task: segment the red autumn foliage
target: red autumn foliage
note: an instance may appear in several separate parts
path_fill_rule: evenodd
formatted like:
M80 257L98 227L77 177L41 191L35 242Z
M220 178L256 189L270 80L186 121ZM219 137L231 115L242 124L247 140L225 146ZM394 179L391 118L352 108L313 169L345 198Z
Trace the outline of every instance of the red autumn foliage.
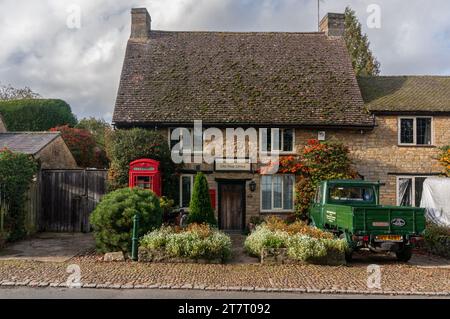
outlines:
M96 146L96 142L91 132L87 130L74 128L65 125L52 128L50 131L59 131L63 139L73 155L79 167L104 168L104 162L106 157L103 150L101 150Z

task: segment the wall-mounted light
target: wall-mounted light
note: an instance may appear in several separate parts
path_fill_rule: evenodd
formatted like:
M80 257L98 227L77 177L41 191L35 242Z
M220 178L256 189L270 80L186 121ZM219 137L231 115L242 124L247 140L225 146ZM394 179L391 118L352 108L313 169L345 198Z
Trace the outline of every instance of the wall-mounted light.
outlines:
M249 184L250 191L253 192L256 190L256 186L257 186L255 181L253 179Z

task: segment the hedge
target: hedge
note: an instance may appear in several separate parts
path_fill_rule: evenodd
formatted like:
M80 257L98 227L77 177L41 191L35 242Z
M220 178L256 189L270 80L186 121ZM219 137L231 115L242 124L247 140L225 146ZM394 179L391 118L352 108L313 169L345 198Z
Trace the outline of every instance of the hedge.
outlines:
M26 234L24 205L26 197L26 193L32 180L38 169L37 163L31 156L20 153L16 153L3 148L0 152L0 191L2 200L6 200L8 208L4 220L4 229L0 229L0 233L3 232L2 236L11 241L22 239Z
M67 124L71 126L76 125L77 120L71 110L71 108L65 101L57 99L22 99L16 100L0 101L0 114L2 115L8 131L46 131L53 127Z

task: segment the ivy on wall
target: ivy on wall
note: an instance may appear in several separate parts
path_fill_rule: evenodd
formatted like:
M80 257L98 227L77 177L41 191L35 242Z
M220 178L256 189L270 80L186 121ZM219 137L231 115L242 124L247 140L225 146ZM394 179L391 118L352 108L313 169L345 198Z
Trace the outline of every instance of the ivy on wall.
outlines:
M445 171L445 175L448 177L450 177L450 145L441 148L441 153L439 157L439 160L440 162L443 166Z
M320 142L312 138L301 150L301 154L297 156L284 156L280 158L279 165L279 172L293 174L297 175L296 192L295 205L297 218L306 219L308 210L317 188L321 181L335 179L352 179L357 177L357 172L353 170L348 148L342 144L337 142Z
M7 203L8 208L4 217L4 223L2 232L7 234L7 239L11 241L17 240L23 238L26 234L24 205L26 198L26 193L32 180L38 169L37 163L31 156L20 153L15 153L7 149L2 149L0 152L0 188L2 200Z

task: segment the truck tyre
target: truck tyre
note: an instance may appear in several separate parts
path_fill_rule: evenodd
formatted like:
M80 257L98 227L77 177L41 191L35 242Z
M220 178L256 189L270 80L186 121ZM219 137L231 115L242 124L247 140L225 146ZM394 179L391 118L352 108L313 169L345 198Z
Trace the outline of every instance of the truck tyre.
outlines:
M412 256L412 247L404 247L403 249L397 252L396 251L396 256L399 261L406 262L410 260Z

